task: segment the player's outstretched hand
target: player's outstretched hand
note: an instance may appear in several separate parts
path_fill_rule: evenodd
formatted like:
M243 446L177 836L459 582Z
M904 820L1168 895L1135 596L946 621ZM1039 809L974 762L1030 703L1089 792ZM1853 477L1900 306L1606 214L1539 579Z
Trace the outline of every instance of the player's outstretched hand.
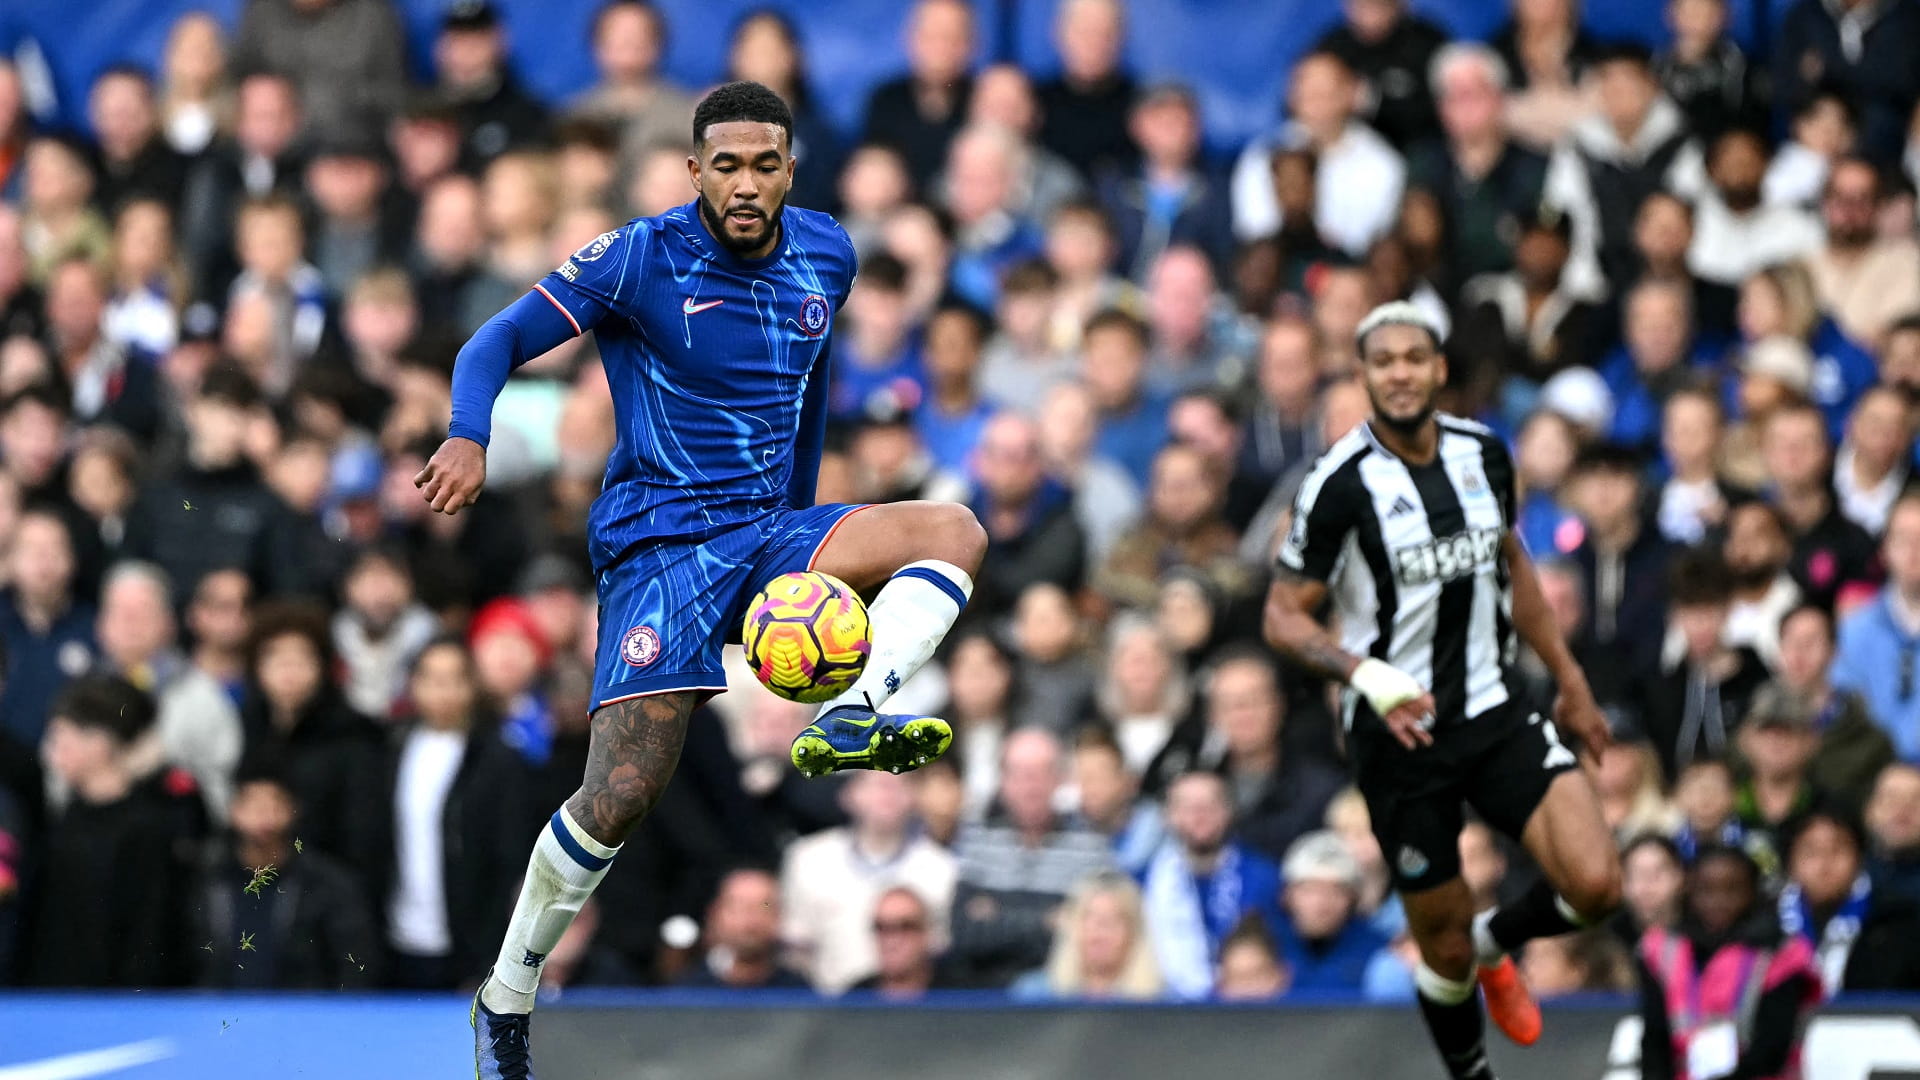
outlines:
M1604 714L1600 709L1590 690L1581 686L1573 688L1563 688L1554 705L1554 724L1562 731L1571 733L1579 741L1582 752L1597 761L1600 755L1611 743L1611 730Z
M1436 706L1432 694L1425 694L1391 709L1385 718L1385 722L1394 737L1405 747L1410 750L1432 745L1434 741L1432 730L1435 722Z
M474 503L484 485L486 470L486 449L474 441L461 437L448 437L414 479L415 486L420 489L432 510L451 515Z

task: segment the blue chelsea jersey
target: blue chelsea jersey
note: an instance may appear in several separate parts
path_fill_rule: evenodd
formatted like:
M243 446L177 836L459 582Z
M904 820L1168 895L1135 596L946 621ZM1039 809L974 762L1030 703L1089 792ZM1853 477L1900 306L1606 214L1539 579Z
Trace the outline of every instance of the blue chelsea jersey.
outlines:
M825 406L830 335L856 271L856 254L844 229L828 214L788 206L781 214L781 238L769 257L744 260L718 243L701 222L697 201L652 218L636 219L595 239L537 285L579 331L594 329L611 390L618 437L588 523L594 563L605 566L639 543L660 538L698 540L783 507L798 452L818 460L821 427L802 418Z

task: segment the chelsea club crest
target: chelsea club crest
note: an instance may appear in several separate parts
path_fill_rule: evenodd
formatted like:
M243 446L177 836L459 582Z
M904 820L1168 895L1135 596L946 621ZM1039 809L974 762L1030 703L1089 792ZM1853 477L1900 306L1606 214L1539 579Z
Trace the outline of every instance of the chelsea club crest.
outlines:
M811 294L805 298L801 306L799 322L801 328L809 336L818 337L826 330L829 320L829 308L826 300L818 294Z

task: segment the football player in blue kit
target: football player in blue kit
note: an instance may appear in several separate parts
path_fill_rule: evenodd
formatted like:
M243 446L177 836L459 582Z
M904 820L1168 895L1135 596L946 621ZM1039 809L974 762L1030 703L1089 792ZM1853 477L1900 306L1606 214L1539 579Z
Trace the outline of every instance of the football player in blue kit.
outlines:
M846 232L828 215L784 205L794 171L789 107L765 86L739 81L712 90L696 108L689 170L696 199L656 217L634 220L597 238L476 332L457 358L449 436L415 480L435 512L458 513L483 487L490 414L512 368L593 330L612 392L618 439L589 519L589 543L601 608L588 761L582 785L541 831L500 954L475 997L476 1073L483 1080L531 1078L529 1020L542 964L636 825L655 804L676 766L691 711L725 687L720 653L754 593L778 573L806 569L825 571L870 596L871 658L859 679L794 740L794 763L811 776L851 768L905 771L940 756L952 739L942 719L879 712L886 699L929 659L964 607L988 539L969 509L958 504L813 505L825 427L833 323L855 276L856 256Z

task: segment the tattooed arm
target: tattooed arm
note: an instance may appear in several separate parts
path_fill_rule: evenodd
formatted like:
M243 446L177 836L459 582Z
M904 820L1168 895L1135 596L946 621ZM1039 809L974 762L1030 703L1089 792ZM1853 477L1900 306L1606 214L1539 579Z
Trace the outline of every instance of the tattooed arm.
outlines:
M1361 660L1341 649L1313 615L1326 599L1327 584L1280 565L1269 593L1264 611L1263 626L1266 640L1291 663L1319 677L1345 683Z

